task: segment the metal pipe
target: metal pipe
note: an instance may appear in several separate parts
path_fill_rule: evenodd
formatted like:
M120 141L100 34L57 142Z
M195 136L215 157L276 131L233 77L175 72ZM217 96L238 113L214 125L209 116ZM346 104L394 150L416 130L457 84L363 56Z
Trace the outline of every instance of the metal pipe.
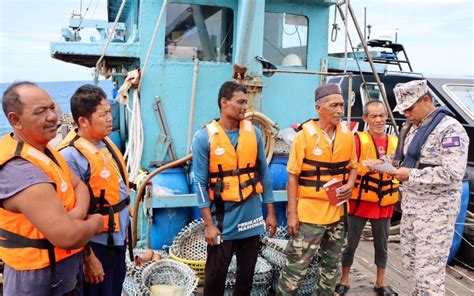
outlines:
M192 9L192 14L196 27L200 42L201 42L203 55L203 60L208 61L212 61L215 57L213 47L205 21L202 11L201 7L198 5L191 5Z
M345 29L344 47L344 73L348 72L347 71L347 62L348 54L347 56L348 50L347 51L348 39L348 30L347 17L344 21ZM350 0L346 0L346 16L347 14L349 3Z
M235 64L248 67L250 60L249 51L253 27L257 2L256 0L241 0L239 6L239 15L237 23L238 25L237 35L236 52L236 57Z
M162 109L160 96L156 96L158 97L155 97L156 103L156 112L158 116L161 131L164 135L170 139L170 143L168 147L168 153L171 160L176 160L177 156L173 148L173 143L170 136L168 127L166 121L165 115Z
M264 68L263 72L268 73L282 73L301 74L314 75L333 76L348 76L353 74L350 72L345 73L333 72L328 72L310 71L290 70L273 70L269 69L265 70Z
M373 72L374 77L376 81L385 103L387 107L388 112L396 134L398 137L398 127L395 120L387 97L386 92L382 85L380 78L376 70L375 65L370 54L368 50L367 44L363 37L361 30L356 19L356 17L352 7L348 1L346 4L347 6L358 34L361 41L367 58Z
M366 26L367 16L366 12L367 14L367 7L364 7L364 40L367 40L366 36L367 38Z
M126 0L122 0L122 2L118 12L115 19L106 44L103 49L102 53L100 57L96 63L96 70L100 69L98 68L103 59L113 37L114 37L115 29L122 12L124 7L126 3Z
M347 109L348 107L347 116L347 125L350 131L351 129L351 117L352 99L352 89L353 77L352 73L350 73L348 79L348 104Z
M361 69L361 67L358 60L355 56L354 46L353 45L350 36L349 37L349 43L352 49L352 53L353 53L355 58L354 59L356 63L359 70L360 76L363 82L363 90L364 90L367 97L369 96L367 85L364 74L363 73ZM342 20L344 21L346 18L342 11L342 10L338 5L337 8ZM365 34L365 32L363 33ZM364 36L365 39L365 35Z
M189 152L190 151L192 138L193 126L194 119L195 105L196 93L198 77L199 69L199 59L195 57L195 62L194 66L193 75L192 89L190 107L188 126L188 130L187 141L186 150L187 148Z

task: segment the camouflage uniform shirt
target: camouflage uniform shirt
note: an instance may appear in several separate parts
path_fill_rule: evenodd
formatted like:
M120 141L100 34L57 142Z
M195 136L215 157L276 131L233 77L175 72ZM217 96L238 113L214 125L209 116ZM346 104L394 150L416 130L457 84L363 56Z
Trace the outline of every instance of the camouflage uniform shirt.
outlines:
M460 199L462 187L462 179L464 175L467 163L469 142L469 138L463 126L455 119L446 115L434 129L428 137L421 149L419 163L434 165L420 169L411 169L409 176L409 180L404 182L401 187L402 198L401 205L404 214L425 215L457 215L460 208ZM405 154L407 149L419 127L412 126L405 139Z

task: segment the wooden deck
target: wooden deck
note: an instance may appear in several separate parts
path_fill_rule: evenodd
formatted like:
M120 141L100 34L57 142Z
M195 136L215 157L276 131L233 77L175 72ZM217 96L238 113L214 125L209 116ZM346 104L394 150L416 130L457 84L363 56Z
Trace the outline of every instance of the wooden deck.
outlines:
M353 265L351 269L351 285L348 295L377 295L372 291L376 276L376 268L373 257L374 252L373 241L361 240L356 252L356 257ZM391 286L400 295L410 295L409 290L409 283L404 274L401 262L401 255L399 243L389 243L389 257L385 280L386 284ZM446 295L474 295L474 273L458 266L452 267L447 265L446 270Z

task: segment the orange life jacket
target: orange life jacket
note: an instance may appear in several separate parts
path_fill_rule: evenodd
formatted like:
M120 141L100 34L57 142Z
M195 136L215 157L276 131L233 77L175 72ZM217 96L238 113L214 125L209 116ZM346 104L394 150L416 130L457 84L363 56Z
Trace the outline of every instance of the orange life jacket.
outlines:
M302 127L306 141L305 155L300 174L298 177L298 198L314 198L328 200L328 197L323 187L323 185L334 178L346 184L348 172L351 170L346 167L350 164L352 153L352 146L347 143L352 143L353 139L352 133L346 126L341 123L337 125L335 139L332 145L325 140L323 132L319 126L314 120L309 120L302 125Z
M82 251L82 248L71 250L67 250L55 247L46 238L23 214L11 212L0 207L0 257L7 265L16 270L32 270L41 269L50 266L53 280L52 285L55 281L55 263L60 261ZM45 149L50 152L50 157L27 143L19 142L10 135L5 135L0 141L0 168L14 158L22 158L36 166L43 171L52 181L56 186L55 190L58 198L64 206L66 211L73 209L76 201L74 193L74 189L70 180L70 176L69 169L65 160L58 152L49 146Z
M103 140L107 149L111 154L117 164L119 172L111 160L107 159L99 149L92 143L86 139L78 135L75 130L71 130L58 147L58 151L68 146L73 146L88 160L90 168L90 178L86 184L89 189L91 199L89 213L99 213L103 215L103 231L110 233L109 240L112 232L120 230L119 215L121 210L128 206L130 202L128 194L124 200L120 201L120 177L124 182L128 190L128 176L125 170L126 167L125 162L121 153L112 141L106 136Z
M357 135L360 141L360 153L358 165L358 175L352 195L351 199L360 200L379 203L380 206L386 206L394 204L398 201L398 189L399 183L396 179L392 179L388 174L378 174L380 173L371 174L369 169L363 165L363 161L371 159L373 160L379 158L378 151L372 138L368 132L358 132ZM398 141L397 137L388 135L387 138L387 148L386 155L390 155L393 154L397 146ZM357 205L354 210L354 214L357 207Z
M223 128L215 120L205 126L209 136L210 146L209 169L209 195L211 200L217 200L237 202L243 201L256 194L263 192L263 188L258 176L257 157L258 151L257 140L254 127L250 121L246 120L240 121L239 136L237 149L235 149Z

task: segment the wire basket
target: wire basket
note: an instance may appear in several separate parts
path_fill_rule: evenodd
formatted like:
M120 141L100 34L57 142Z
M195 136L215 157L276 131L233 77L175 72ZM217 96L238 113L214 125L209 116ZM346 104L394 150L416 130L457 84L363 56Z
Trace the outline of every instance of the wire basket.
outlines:
M281 274L281 272L286 262L286 256L284 252L286 246L288 242L287 236L288 238L287 228L279 226L274 237L272 238L265 236L263 239L262 257L266 259L272 266L274 271L273 275L272 288L275 292L277 290L278 280ZM296 295L302 296L305 295L311 295L315 292L317 283L319 278L319 268L320 256L316 255L313 259L304 278L301 280L298 291Z
M251 295L257 296L258 295L268 295L272 280L273 276L273 272L272 267L265 259L259 256L256 263L252 284L253 288L252 289ZM233 289L236 283L236 273L237 267L236 260L236 256L234 255L230 264L226 280L226 286L225 295L232 295Z
M126 258L126 275L123 284L123 291L128 295L142 295L138 291L140 285L141 277L141 271L153 262L157 261L150 261L146 263L142 266L136 266L134 262L130 261L130 257L127 249ZM133 249L134 256L143 256L145 253L145 249ZM161 259L165 259L169 257L164 251L158 250L153 250L153 252L157 252L161 257Z
M150 290L153 285L160 285L175 286L184 288L184 295L193 295L198 283L198 279L193 270L185 264L174 260L166 259L155 261L152 262L142 269L141 274L141 282L138 291L141 295L152 295Z
M205 240L204 233L205 226L203 220L201 219L193 221L184 228L181 231L176 237L172 244L171 248L169 249L170 257L175 260L186 264L194 270L199 279L199 285L204 285L205 270L205 266L207 255L207 244Z

